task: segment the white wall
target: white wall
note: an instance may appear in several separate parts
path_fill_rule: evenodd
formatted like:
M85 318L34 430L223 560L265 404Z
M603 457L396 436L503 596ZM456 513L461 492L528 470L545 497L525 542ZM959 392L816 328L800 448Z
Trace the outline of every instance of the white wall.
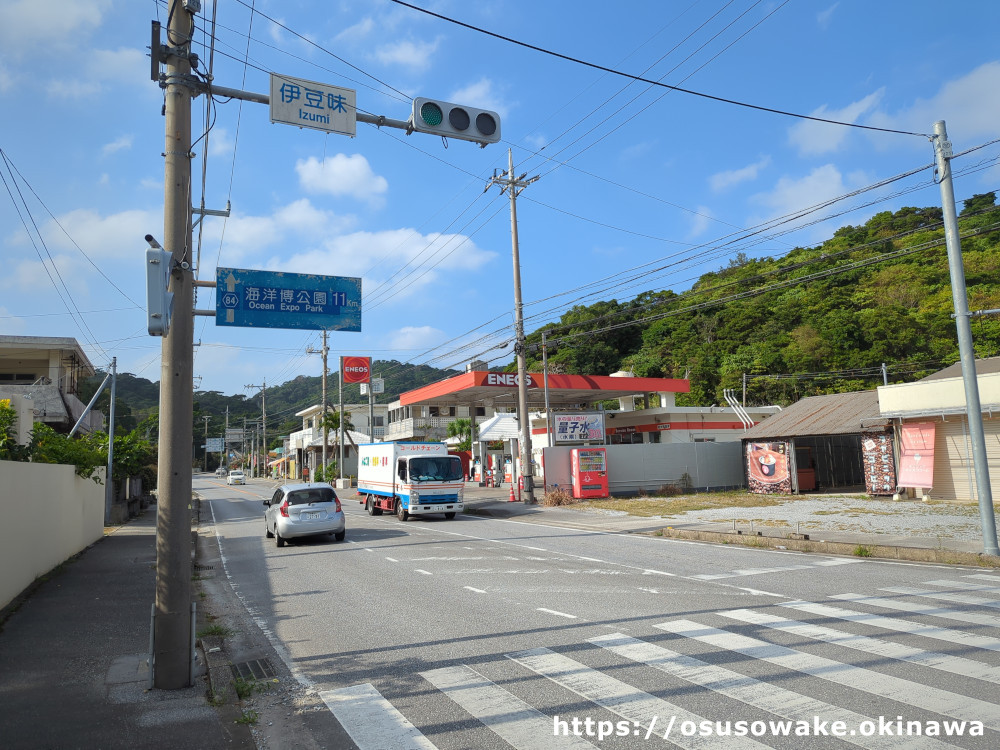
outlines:
M652 493L666 485L681 486L684 481L689 481L692 488L697 490L745 487L740 441L722 442L614 445L604 446L607 450L609 489L612 495L637 493L640 489ZM544 448L546 488L557 484L570 491L570 447Z
M102 537L103 533L105 486L77 476L73 466L0 461L0 559L0 607L5 606L35 580Z

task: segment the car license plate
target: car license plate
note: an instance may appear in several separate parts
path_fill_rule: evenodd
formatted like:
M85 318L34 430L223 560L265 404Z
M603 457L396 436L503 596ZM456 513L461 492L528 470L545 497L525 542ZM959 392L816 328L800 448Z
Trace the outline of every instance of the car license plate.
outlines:
M304 518L309 519L319 519L321 514L318 512L308 512L303 514Z

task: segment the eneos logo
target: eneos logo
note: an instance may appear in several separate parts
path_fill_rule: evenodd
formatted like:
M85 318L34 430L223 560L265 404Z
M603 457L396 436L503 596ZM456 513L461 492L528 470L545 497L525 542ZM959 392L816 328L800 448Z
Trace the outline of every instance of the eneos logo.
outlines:
M349 384L370 382L370 357L342 357L341 362L342 366L343 382Z

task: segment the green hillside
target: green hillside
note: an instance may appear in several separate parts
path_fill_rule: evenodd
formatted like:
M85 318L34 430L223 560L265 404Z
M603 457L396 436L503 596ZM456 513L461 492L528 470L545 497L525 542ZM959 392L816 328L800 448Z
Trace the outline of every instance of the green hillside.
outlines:
M886 363L890 382L912 381L959 359L948 264L940 208L904 208L894 213L880 212L862 226L844 226L819 247L797 248L781 258L739 256L726 267L704 275L685 294L650 290L623 304L613 300L572 308L556 323L545 326L552 372L603 374L626 368L641 376L691 378L691 394L678 397L678 405L722 405L724 388L742 389L744 372L748 381L747 404L786 404L808 395L868 389L881 384L881 363ZM959 221L970 310L1000 309L1000 211L991 192L966 201ZM1000 315L974 318L972 325L977 357L1000 355ZM541 371L540 329L529 336L531 371Z

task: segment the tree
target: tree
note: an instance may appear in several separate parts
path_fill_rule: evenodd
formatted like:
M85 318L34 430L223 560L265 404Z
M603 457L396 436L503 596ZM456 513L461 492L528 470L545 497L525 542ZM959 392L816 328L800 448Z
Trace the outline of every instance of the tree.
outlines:
M329 411L321 419L319 423L321 429L324 429L329 432L336 432L339 437L339 432L341 424L341 414L337 411ZM348 440L352 446L357 447L354 442L349 432L356 429L350 420L350 416L346 414L343 421L344 425L344 430Z
M461 418L453 421L448 424L448 437L459 437L460 441L457 446L458 450L466 451L471 449L471 433L472 429L470 419Z

